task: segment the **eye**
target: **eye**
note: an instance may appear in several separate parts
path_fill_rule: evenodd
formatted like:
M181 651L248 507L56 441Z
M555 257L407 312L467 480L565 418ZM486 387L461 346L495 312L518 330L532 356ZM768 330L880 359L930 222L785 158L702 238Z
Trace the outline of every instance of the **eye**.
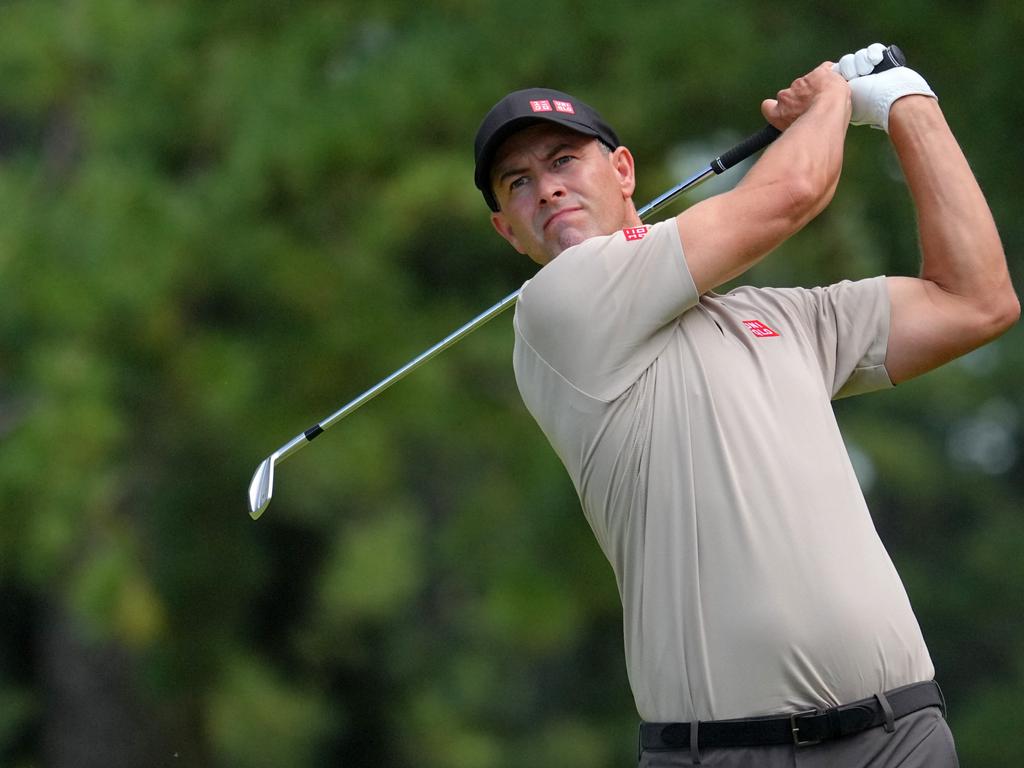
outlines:
M509 190L515 190L523 186L527 181L527 176L519 176L512 180L509 185Z
M559 167L567 164L570 160L575 159L570 155L563 155L554 160L553 167Z

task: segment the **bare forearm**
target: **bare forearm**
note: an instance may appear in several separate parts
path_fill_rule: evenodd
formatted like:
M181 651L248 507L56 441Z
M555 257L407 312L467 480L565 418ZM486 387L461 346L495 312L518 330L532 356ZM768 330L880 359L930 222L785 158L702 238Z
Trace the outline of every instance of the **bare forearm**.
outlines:
M909 96L896 102L890 112L890 135L903 169L917 212L922 254L921 277L934 283L945 291L973 302L988 306L1010 298L1012 290L1002 245L987 203L961 150L934 99L921 96Z
M847 129L849 124L850 102L848 89L838 87L819 95L812 106L786 127L783 134L764 154L742 181L743 185L783 184L794 190L793 194L805 204L804 223L822 210L832 198L840 177Z
M916 206L922 253L921 278L889 277L891 325L885 365L894 383L915 377L984 344L1006 331L1019 317L1020 305L1010 280L1003 249L988 205L935 100L922 96L908 96L894 103L889 113L889 130Z
M841 168L843 147L850 114L850 97L847 83L825 63L761 105L765 118L785 132L764 154L735 189L696 204L676 217L689 272L701 294L739 275L796 232L827 205L835 189Z

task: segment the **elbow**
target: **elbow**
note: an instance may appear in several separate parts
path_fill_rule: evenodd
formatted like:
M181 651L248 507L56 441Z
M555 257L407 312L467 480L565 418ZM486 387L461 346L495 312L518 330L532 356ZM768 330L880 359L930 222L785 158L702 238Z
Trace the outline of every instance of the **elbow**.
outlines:
M1008 331L1011 327L1017 323L1021 314L1020 300L1012 287L1007 287L1000 295L987 302L982 314L983 319L981 333L987 340L994 339Z
M788 216L797 227L801 227L818 215L830 202L834 194L838 179L814 178L807 176L798 176L788 180L785 184L789 205Z
M1017 323L1021 315L1021 306L1019 298L1016 293L1011 287L1008 291L997 320L1000 334L1008 330Z

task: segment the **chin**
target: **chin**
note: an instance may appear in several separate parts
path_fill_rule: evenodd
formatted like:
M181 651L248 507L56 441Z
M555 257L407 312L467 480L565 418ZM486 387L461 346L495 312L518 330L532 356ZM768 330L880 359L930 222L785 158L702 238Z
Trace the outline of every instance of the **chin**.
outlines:
M558 233L555 240L545 242L550 245L545 251L542 257L547 260L543 261L537 258L533 259L538 263L546 263L552 260L565 250L576 245L578 245L591 237L597 236L603 233L595 232L590 232L574 227L570 227Z
M574 228L570 228L558 234L558 249L559 253L564 250L573 246L580 244L590 237L595 235L592 233L587 233Z

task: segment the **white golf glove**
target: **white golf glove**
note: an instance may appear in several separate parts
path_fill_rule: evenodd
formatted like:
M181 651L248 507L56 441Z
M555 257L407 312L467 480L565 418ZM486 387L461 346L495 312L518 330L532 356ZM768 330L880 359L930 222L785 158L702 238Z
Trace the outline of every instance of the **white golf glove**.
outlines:
M876 74L870 74L874 67L882 61L886 47L878 42L854 53L845 55L832 67L849 82L852 94L851 125L866 125L888 132L889 109L895 101L904 96L917 94L938 98L921 75L905 66L895 67Z

